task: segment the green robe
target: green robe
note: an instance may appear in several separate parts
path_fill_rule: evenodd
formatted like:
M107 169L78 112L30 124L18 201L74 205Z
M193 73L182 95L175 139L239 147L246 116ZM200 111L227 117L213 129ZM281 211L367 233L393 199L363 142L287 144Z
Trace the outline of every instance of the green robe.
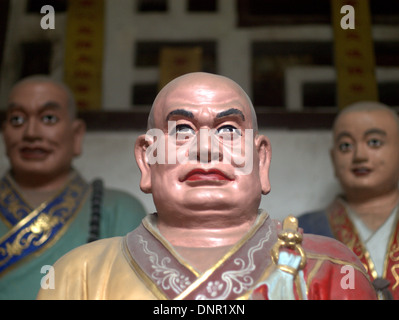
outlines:
M50 207L49 213L50 217L56 211L63 212L63 206L73 208L71 216L65 222L60 231L54 232L53 238L41 247L35 247L33 252L29 253L18 261L4 268L0 273L0 299L34 299L41 287L41 281L48 270L45 266L50 266L63 255L74 248L86 243L89 237L92 212L92 196L93 188L76 174L82 187L74 185L71 189L72 179L67 183L63 190L67 190L69 185L73 197L61 197L59 192L53 199L61 199L62 201L53 204L49 201L44 205L37 208ZM99 238L104 238L124 235L138 226L145 215L145 210L142 204L134 197L124 192L104 188L101 205L101 212ZM1 182L0 193L0 208L20 214L24 210L28 213L33 213L19 196L21 195L12 184L3 184L11 180L6 175ZM4 243L10 233L11 228L16 228L15 235L22 234L27 228L11 225L0 210L0 243ZM0 250L0 264L5 261L4 256L7 255L16 257L19 253L15 254L16 250L3 250L8 247L4 245ZM39 218L35 223L29 230L40 224ZM71 199L77 195L76 202L81 201L76 205ZM62 218L54 219L58 222L64 218L61 213ZM50 226L54 225L50 218ZM15 240L8 243L15 244Z

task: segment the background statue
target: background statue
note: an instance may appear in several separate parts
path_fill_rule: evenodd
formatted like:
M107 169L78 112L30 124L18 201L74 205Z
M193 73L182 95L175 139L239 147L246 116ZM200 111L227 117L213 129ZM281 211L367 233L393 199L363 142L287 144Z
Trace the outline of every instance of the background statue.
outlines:
M370 278L380 293L380 298L399 298L399 231L398 210L399 192L398 188L399 174L399 120L397 114L390 108L382 104L374 102L360 102L347 107L337 116L333 128L333 146L331 150L331 156L336 176L340 183L343 191L325 210L305 214L299 218L299 223L305 232L323 235L336 238L346 244L359 258L367 270Z
M72 95L66 86L47 77L34 76L24 79L15 85L9 95L6 119L3 125L3 136L11 168L0 181L0 299L34 299L40 287L43 266L49 266L68 251L89 241L123 234L137 226L145 215L144 207L137 199L123 192L103 188L101 180L97 180L91 186L72 166L73 159L81 154L86 123L75 117L75 103Z

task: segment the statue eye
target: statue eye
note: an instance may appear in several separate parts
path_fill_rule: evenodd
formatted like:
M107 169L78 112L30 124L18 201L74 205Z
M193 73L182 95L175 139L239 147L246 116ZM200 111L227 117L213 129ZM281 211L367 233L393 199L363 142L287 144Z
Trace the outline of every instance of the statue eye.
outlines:
M378 148L382 146L383 144L383 142L379 139L374 138L367 141L368 146L372 147L373 148Z
M216 130L216 134L220 137L224 139L234 140L237 139L242 136L242 134L241 130L237 128L232 125L225 125L220 127Z
M347 152L351 150L352 150L352 144L351 144L347 142L343 142L338 145L338 149L342 152Z
M175 131L178 134L191 134L195 135L195 130L190 126L186 124L181 124L176 126Z
M186 124L178 124L180 125L176 125L175 129L171 132L174 134L176 134L176 141L179 142L183 142L188 140L197 134L196 133L195 131L190 125Z
M42 119L43 123L48 124L54 124L58 122L59 118L56 116L52 114L47 114L42 117Z
M240 135L241 135L241 130L234 127L235 126L230 125L226 125L217 129L217 132L221 134L226 133L234 133Z
M9 117L9 121L11 125L17 127L17 126L21 126L25 121L25 117L21 115L13 115Z

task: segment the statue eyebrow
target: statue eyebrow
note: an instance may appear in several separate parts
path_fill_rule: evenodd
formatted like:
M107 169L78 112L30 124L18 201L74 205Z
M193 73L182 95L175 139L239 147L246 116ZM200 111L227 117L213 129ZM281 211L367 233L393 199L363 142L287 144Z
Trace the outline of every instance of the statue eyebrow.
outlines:
M371 128L365 132L363 136L367 136L371 134L378 134L383 136L387 136L387 133L383 130L376 128ZM353 138L349 132L345 131L344 131L337 135L337 136L335 140L338 141L342 138L345 137Z
M192 112L182 109L177 109L172 111L167 115L166 120L168 121L171 117L175 115L179 115L192 119L194 118L194 114Z
M235 114L241 116L242 120L245 121L245 117L243 113L239 110L234 108L231 108L227 110L221 112L216 115L216 118L220 118Z
M385 136L388 134L383 130L377 128L373 128L368 130L367 130L364 135L367 136L365 135L375 134L379 134Z
M243 113L239 109L231 108L229 109L221 112L216 115L217 119L225 117L231 115L239 115L243 121L245 121L245 117ZM175 115L179 115L192 119L194 118L194 114L191 112L184 109L177 109L172 111L167 115L166 120L168 121L171 117Z
M59 103L54 101L47 101L41 106L39 111L42 112L43 110L50 109L61 109L61 107ZM13 110L24 109L23 106L17 103L11 102L7 107L8 110Z
M339 133L335 139L335 141L339 141L340 139L344 137L348 137L350 138L352 137L351 134L346 131L342 131L344 132Z
M7 105L7 109L15 109L19 107L19 105L13 102L12 102Z

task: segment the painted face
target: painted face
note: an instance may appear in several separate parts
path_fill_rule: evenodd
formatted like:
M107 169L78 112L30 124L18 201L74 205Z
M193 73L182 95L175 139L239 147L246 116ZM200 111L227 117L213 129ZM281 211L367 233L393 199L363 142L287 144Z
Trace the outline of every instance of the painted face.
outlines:
M352 195L359 196L362 192L366 192L367 196L380 194L397 188L399 177L399 138L398 125L388 110L373 110L371 111L355 111L342 114L335 125L334 134L334 146L331 152L335 173L347 195Z
M10 161L13 173L18 183L19 179L25 180L38 175L42 176L55 176L65 174L70 171L72 159L81 153L81 140L84 133L79 126L77 120L72 120L68 110L67 101L67 94L59 87L53 83L41 82L26 82L16 86L12 91L9 96L6 120L3 126L3 134L7 155Z
M166 90L154 103L153 112L155 126L163 132L166 146L176 150L176 160L173 164L168 159L171 152L166 151L165 164L153 163L149 168L148 181L143 173L142 190L152 193L158 212L180 212L184 214L195 211L197 215L204 215L208 212L225 214L229 212L231 219L233 214L245 211L252 212L257 211L262 192L267 193L270 189L268 178L268 169L270 150L267 138L263 136L254 136L251 109L247 98L239 87L232 82L220 77L200 74L195 77L189 77ZM268 147L267 156L262 157L262 161L268 156L267 165L260 165L259 149L261 144ZM264 180L259 179L263 175ZM194 214L191 218L196 219Z

